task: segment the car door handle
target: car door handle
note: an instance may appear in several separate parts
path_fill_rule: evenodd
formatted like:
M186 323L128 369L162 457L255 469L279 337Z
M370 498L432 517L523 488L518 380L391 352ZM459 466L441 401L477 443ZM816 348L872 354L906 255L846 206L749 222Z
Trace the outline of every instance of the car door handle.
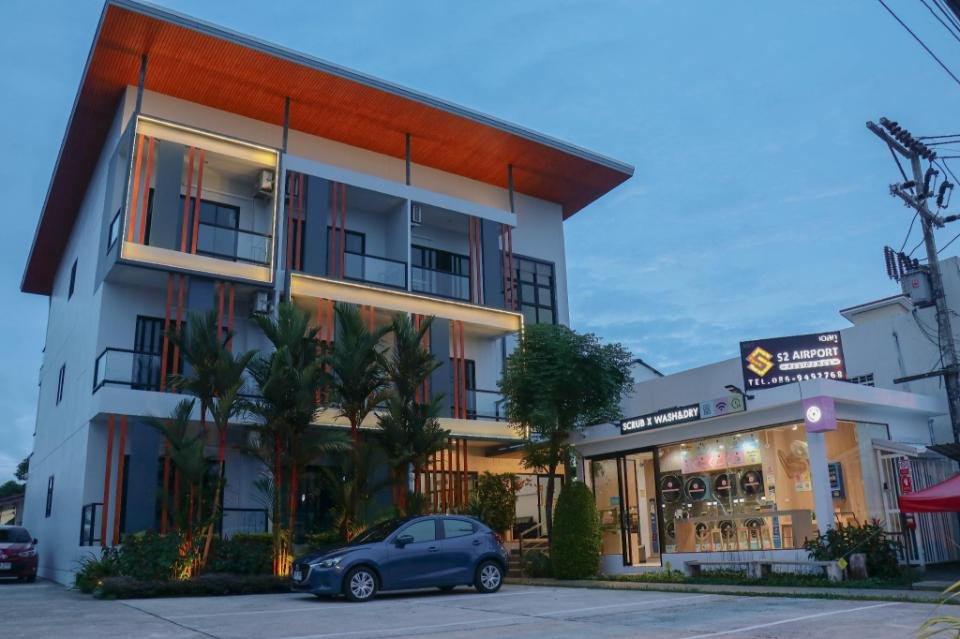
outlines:
M477 546L481 545L481 541L478 539L476 539L472 541L473 546Z
M439 550L439 547L437 546L431 546L427 548L428 552L435 552Z

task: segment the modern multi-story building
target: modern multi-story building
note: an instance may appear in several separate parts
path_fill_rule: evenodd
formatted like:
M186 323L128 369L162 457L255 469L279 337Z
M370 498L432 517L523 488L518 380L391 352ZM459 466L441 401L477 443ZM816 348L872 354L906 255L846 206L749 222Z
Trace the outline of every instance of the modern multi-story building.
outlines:
M432 462L422 484L437 508L448 508L464 496L448 487L468 485L483 470L520 472L514 432L502 418L497 382L504 360L524 322L568 322L563 221L631 176L630 166L534 132L395 85L153 6L125 0L109 0L104 8L56 164L22 282L22 291L49 296L49 315L24 521L40 542L40 575L66 582L79 559L96 546L117 543L120 534L156 527L162 444L145 418L168 415L181 397L165 386L166 375L183 369L183 360L163 335L193 311L216 310L224 327L234 331L233 349L268 348L251 317L289 299L310 312L329 337L333 302L357 304L369 321L381 325L395 312L435 317L429 348L443 364L430 383L447 397L442 425L451 431L452 447ZM254 483L263 470L238 450L247 432L242 422L230 433L223 531L265 529L270 523ZM541 516L539 478L530 474L518 509L522 522L535 523ZM330 411L318 420L318 427L344 427Z

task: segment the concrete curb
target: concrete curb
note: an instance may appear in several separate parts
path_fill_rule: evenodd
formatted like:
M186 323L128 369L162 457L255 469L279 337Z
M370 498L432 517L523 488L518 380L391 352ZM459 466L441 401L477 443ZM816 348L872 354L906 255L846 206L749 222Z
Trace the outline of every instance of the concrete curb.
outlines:
M916 603L960 605L960 601L956 600L944 601L942 593L937 592L897 589L815 588L797 587L697 584L685 584L638 582L599 580L563 580L539 578L508 578L503 581L507 584L552 587L575 587L601 589L696 593L736 596L777 597L907 602Z

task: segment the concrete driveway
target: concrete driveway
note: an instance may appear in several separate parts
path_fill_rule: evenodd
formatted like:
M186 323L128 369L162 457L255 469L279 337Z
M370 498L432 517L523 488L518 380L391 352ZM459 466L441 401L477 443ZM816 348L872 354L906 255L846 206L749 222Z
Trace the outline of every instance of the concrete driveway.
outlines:
M437 592L382 595L372 603L358 604L294 594L114 601L99 601L44 581L34 584L0 584L0 609L3 613L1 636L6 638L67 637L77 639L112 637L179 637L293 639L420 637L534 638L639 637L654 639L706 639L714 637L811 639L844 637L909 638L926 618L938 612L936 606L926 604L727 596L723 595L537 587L508 585L494 595L480 595L467 588L444 594ZM950 607L939 611L960 616L960 607Z

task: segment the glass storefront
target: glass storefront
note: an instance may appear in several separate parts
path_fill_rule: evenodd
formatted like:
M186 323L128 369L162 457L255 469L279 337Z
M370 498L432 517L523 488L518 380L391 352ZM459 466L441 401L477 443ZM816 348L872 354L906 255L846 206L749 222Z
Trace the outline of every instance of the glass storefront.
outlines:
M612 458L587 460L585 471L595 495L602 531L602 555L622 555L626 566L660 563L660 553L717 552L755 550L797 549L818 534L807 438L803 422L661 446L647 451L623 453ZM864 523L867 519L861 464L862 454L856 424L840 421L837 430L825 433L835 524Z

